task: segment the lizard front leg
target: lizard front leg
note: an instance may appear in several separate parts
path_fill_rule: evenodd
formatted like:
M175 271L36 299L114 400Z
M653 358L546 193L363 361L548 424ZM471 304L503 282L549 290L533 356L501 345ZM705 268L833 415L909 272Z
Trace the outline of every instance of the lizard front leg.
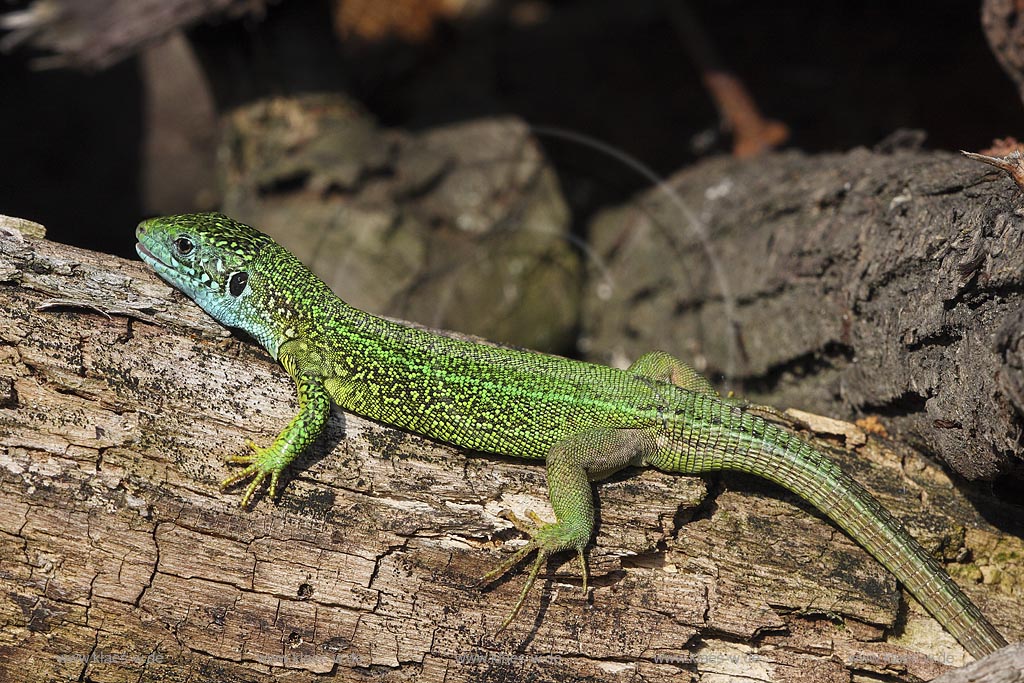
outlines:
M296 358L285 345L279 355L279 360L296 382L299 407L299 412L268 448L260 447L250 440L247 444L252 453L227 457L228 463L249 465L223 480L220 488L226 488L244 480L251 479L240 502L241 507L246 507L265 478L270 475L269 494L272 499L276 494L280 472L320 436L330 415L331 401L322 379L313 375L303 373Z
M591 481L608 475L657 451L655 438L648 430L633 428L604 428L585 431L553 445L546 459L549 496L557 522L542 526L533 534L528 544L516 552L482 579L487 582L505 573L532 552L537 551L537 556L526 582L512 611L501 625L499 631L507 627L519 612L543 564L552 554L565 550L575 550L581 562L584 592L587 584L587 569L583 551L590 540L594 526L594 509Z

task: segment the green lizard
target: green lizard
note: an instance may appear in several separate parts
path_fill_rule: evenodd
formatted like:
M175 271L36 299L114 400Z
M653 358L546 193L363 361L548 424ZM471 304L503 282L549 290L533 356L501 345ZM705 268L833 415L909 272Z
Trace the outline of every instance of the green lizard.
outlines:
M502 575L530 553L538 553L517 603L502 628L518 613L545 560L553 553L571 549L579 555L586 589L585 551L595 524L591 482L627 466L651 466L667 472L695 474L719 470L746 471L778 483L813 504L879 560L974 657L982 656L1006 644L999 633L931 555L867 491L809 444L718 394L698 372L664 352L649 352L624 370L538 353L463 341L381 319L347 305L295 257L265 234L218 213L205 213L150 219L137 226L138 253L161 277L185 293L223 325L248 332L287 370L297 385L299 413L268 448L249 443L251 454L229 457L230 462L248 465L222 482L222 488L251 479L240 503L245 507L266 478L273 498L282 470L319 436L327 423L331 402L363 416L468 449L546 461L549 496L557 521L537 528L528 544L484 578Z

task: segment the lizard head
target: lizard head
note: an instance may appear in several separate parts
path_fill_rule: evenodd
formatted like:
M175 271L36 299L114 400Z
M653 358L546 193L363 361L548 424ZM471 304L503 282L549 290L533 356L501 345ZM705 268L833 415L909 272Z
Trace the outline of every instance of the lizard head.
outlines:
M185 294L223 325L241 329L255 338L276 357L278 349L283 340L279 331L285 328L292 309L287 296L274 293L289 290L280 284L293 280L301 281L306 269L287 251L262 232L219 213L198 213L154 218L141 222L136 229L138 255L162 278Z

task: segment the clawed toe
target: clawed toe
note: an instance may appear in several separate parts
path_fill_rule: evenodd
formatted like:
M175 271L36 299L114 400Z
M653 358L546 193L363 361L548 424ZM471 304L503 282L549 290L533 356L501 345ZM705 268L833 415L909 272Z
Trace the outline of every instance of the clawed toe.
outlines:
M480 583L485 586L505 574L533 552L537 553L525 583L512 610L497 630L498 634L507 628L520 612L530 591L536 582L540 569L553 554L566 548L565 536L566 528L557 523L544 525L534 533L528 543L502 562L493 570L483 576ZM588 572L582 548L577 548L577 553L582 569L583 589L586 594L588 583Z
M227 456L226 462L233 464L243 464L248 466L224 479L219 485L222 490L244 481L251 479L240 501L240 507L244 508L248 506L262 482L270 476L269 495L271 499L275 498L281 469L269 449L262 449L249 439L246 444L251 450L251 454Z
M482 586L486 586L505 574L520 562L529 554L538 549L538 545L533 539L524 546L516 551L497 566L480 578L478 585Z

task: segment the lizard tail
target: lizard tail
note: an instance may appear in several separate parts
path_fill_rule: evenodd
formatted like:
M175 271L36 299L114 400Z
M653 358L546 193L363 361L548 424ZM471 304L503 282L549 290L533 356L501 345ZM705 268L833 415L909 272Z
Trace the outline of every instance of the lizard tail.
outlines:
M1006 641L938 562L866 489L845 473L825 455L797 437L748 413L709 398L693 397L704 404L689 414L712 416L680 422L675 442L683 447L663 450L650 464L669 471L693 474L715 470L734 470L747 472L772 481L796 494L824 513L891 572L933 617L941 623L973 657L979 658L1005 645Z

